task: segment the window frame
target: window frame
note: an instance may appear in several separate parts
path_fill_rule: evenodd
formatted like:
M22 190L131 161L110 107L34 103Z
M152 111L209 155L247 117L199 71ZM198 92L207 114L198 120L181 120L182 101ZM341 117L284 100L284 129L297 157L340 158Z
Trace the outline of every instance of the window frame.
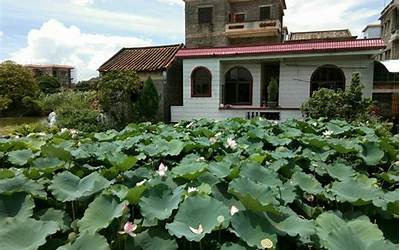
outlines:
M254 79L252 75L250 69L249 71L246 67L240 66L235 66L226 71L225 75L224 84L224 104L227 104L235 106L251 106L253 103L253 83ZM237 79L235 81L227 81L227 77L230 72L236 68L239 69L237 70L242 69L246 70L249 74L250 78L249 82L241 81ZM239 98L239 86L245 83L248 84L249 92L249 102L238 102ZM236 94L235 103L227 103L227 93L228 83L232 84L234 82L234 87Z
M263 21L272 20L272 5L260 5L259 8L259 17L260 21ZM269 8L269 17L267 17L264 19L262 18L262 14L261 9L263 8Z
M234 13L233 16L233 23L242 23L246 22L246 12L236 12L238 13ZM243 16L243 21L237 21L236 17L238 16Z
M210 70L207 67L203 66L199 66L197 67L196 67L192 70L190 78L191 80L191 97L200 98L207 98L212 97L212 74ZM200 70L205 70L208 74L209 80L208 84L209 86L209 90L207 93L203 94L199 94L195 93L195 85L196 83L194 78L194 74Z
M213 6L202 6L197 8L197 16L198 20L197 20L199 25L213 24L213 14L214 10ZM202 20L200 17L201 13L200 10L204 10L207 9L211 10L209 14L210 14L209 19L209 20L204 21L200 21ZM202 18L205 19L207 18Z
M310 88L309 92L310 96L311 97L314 92L319 90L321 87L315 90L313 90L313 84L315 84L318 82L315 80L314 79L317 73L321 70L325 68L332 68L336 70L338 70L338 72L341 76L343 79L343 88L338 88L332 89L334 88L327 88L336 91L339 89L343 90L343 92L346 88L346 77L344 71L339 67L335 65L331 64L325 64L327 65L323 65L316 68L313 72L310 79ZM321 88L325 88L327 87L323 87ZM334 83L337 84L337 82Z

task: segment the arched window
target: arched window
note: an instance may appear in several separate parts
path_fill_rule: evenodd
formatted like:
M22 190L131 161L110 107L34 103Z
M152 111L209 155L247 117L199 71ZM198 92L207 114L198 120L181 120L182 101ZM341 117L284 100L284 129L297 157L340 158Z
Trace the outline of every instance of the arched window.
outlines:
M197 67L192 71L191 78L191 83L192 81L191 88L191 96L194 97L211 97L211 73L207 68L203 67Z
M311 78L310 87L310 94L311 96L314 91L320 90L318 89L325 88L335 90L345 90L345 76L342 70L336 66L332 65L326 65L320 67L314 71Z
M224 103L234 105L252 105L252 85L253 79L251 74L246 68L242 67L234 67L227 72L225 78L225 84Z

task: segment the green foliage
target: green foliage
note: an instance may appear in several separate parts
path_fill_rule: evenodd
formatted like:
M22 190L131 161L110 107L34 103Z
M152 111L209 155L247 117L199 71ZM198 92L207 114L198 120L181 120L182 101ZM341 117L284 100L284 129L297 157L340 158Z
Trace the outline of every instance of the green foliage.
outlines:
M140 80L136 73L132 71L112 71L103 75L98 83L98 94L101 107L115 122L117 127L122 127L131 122L137 120L137 111L135 107L135 102L137 101L142 85Z
M276 79L274 78L272 78L269 83L268 88L268 101L271 102L276 102L278 101L278 97L279 87Z
M145 82L143 88L140 93L140 95L138 99L137 106L138 111L141 116L142 119L149 120L153 120L155 117L158 111L159 107L159 95L151 77L149 77Z
M55 112L57 117L56 121L56 125L60 128L78 129L78 130L90 132L103 130L108 127L108 124L99 122L98 118L100 113L96 105L97 101L96 92L93 91L89 92L84 92L68 90L62 92L43 96L41 100L41 108L47 114L53 111Z
M10 61L6 61L0 64L0 111L6 111L12 108L23 108L25 113L32 109L32 101L39 93L39 87L37 82L34 77L32 71L20 65L14 63Z
M371 113L373 105L372 99L363 98L362 92L363 86L360 82L360 73L354 73L351 82L350 87L343 91L336 91L323 88L314 92L309 100L302 105L301 109L302 113L308 117L315 118L341 119L349 121L375 121L377 118Z
M128 249L230 249L234 250L253 249L332 249L336 250L373 249L398 249L398 236L399 192L398 137L382 131L382 126L375 124L353 123L337 120L326 122L319 120L295 120L276 124L259 118L251 120L231 119L222 121L202 120L178 123L174 126L146 123L129 125L119 132L114 130L97 133L78 133L73 137L67 132L31 134L25 137L0 140L0 249ZM234 141L238 145L229 147L228 143Z
M46 94L50 94L58 92L61 90L61 84L58 79L52 76L45 74L37 77L37 81L42 92Z

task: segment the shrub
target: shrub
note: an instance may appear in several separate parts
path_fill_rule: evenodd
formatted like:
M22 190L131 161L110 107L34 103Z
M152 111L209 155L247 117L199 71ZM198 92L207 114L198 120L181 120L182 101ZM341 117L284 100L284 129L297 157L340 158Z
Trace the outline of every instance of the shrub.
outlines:
M274 78L272 78L269 83L268 88L268 101L269 103L273 103L273 105L276 105L277 100L278 102L278 97L279 87L276 79Z
M103 75L101 79L98 83L98 94L101 107L115 123L116 127L122 127L131 122L137 120L137 111L135 108L135 102L137 101L142 84L136 73L132 71L112 71Z
M143 88L140 92L140 96L139 96L137 104L137 108L138 112L141 117L141 119L153 121L156 116L159 109L159 96L156 88L150 76L145 82Z
M44 75L38 76L37 79L39 86L42 92L45 93L49 94L59 92L61 89L61 84L58 79L52 76L45 74Z
M360 121L377 120L371 112L374 103L369 99L363 98L362 93L363 86L360 82L360 73L354 73L350 87L344 91L339 90L337 91L323 88L317 91L315 91L310 99L302 105L301 110L305 116L317 119L323 117L329 119L343 119L349 121Z
M19 114L24 113L29 113L31 106L29 106L30 102L23 102L23 98L29 97L33 99L39 94L39 87L37 82L35 79L32 71L22 66L10 61L6 61L0 64L0 111L7 111L11 109L21 109ZM24 105L28 104L28 107Z

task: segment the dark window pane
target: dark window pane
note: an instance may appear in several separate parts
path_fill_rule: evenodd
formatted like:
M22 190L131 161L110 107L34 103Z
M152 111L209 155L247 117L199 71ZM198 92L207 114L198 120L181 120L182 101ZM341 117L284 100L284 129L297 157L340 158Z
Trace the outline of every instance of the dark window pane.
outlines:
M240 67L235 67L226 72L225 87L224 98L225 104L240 105L251 105L252 99L250 94L252 85L252 77L250 73L247 69Z
M203 97L207 97L211 96L211 75L209 71L205 68L199 68L192 72L192 95L195 96Z
M345 80L343 71L339 68L335 66L331 65L326 65L328 66L323 66L317 69L313 74L311 80L311 86L310 91L311 89L311 94L315 91L319 90L321 88L326 88L336 90L344 90L345 88Z
M233 21L238 22L244 22L245 20L245 14L241 13L239 14L235 14L234 17L235 20Z
M271 19L271 6L261 6L260 9L260 20L267 20Z
M238 102L241 103L249 103L250 101L250 92L249 83L245 84L239 84L238 87Z
M198 23L201 24L208 24L212 23L212 16L213 8L211 7L203 7L198 9Z

